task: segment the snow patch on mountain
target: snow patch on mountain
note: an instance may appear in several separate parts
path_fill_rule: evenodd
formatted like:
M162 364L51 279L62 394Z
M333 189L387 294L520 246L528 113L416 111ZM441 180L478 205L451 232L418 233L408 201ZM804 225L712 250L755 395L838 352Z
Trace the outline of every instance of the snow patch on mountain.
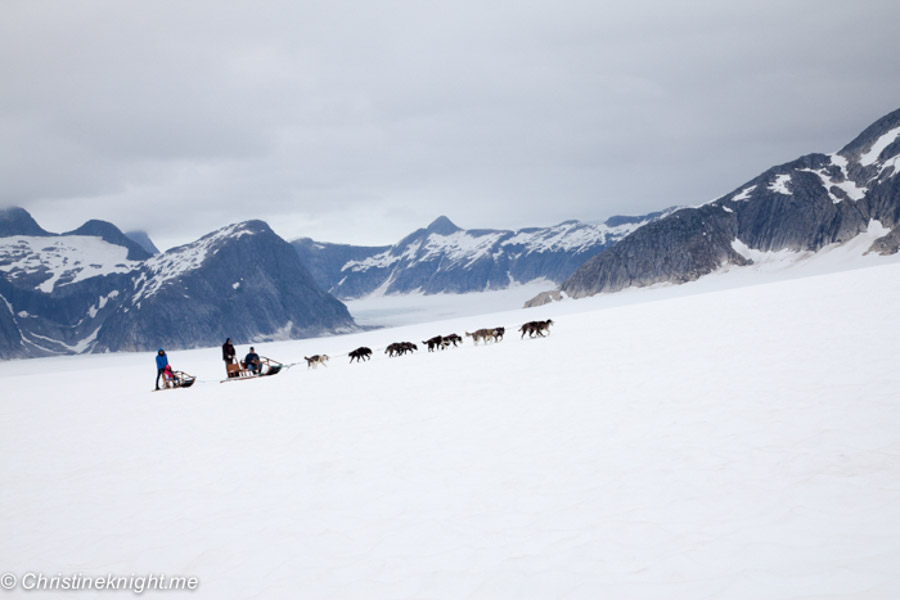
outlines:
M833 182L832 184L845 192L851 200L858 201L863 199L868 189L864 187L859 187L852 179L840 182Z
M795 263L799 258L805 258L813 255L814 253L810 251L799 252L789 249L784 249L776 251L764 251L752 248L747 245L737 238L730 244L736 252L745 258L752 260L757 267L765 265L775 265L784 266Z
M98 326L89 334L75 344L68 344L56 339L46 336L38 334L32 331L26 332L22 332L27 336L38 339L63 348L67 353L76 354L80 354L88 352L96 340L101 328ZM58 353L60 349L45 346L31 340L25 340L30 343L52 353Z
M44 352L54 354L59 352L59 348L50 347L35 341L29 338L37 338L45 340L57 345L62 346L58 341L29 331L24 331L20 330L20 336L22 341Z
M879 175L883 175L886 170L890 168L893 172L888 175L892 176L900 172L900 155L891 158L884 161L883 162L880 170Z
M119 290L112 290L109 294L99 297L97 304L91 305L88 311L88 317L92 319L96 317L103 308L108 304L109 300L117 298L119 295Z
M15 315L16 314L14 309L11 303L2 295L0 295L0 300L2 300L3 304L11 315Z
M89 278L117 273L127 273L137 268L142 263L127 260L128 248L108 243L97 237L74 235L57 237L15 236L0 238L0 271L6 272L11 280L30 275L47 276L36 288L45 293L51 293L56 287L78 282Z
M502 239L503 233L493 233L481 236L474 236L464 231L460 231L449 235L432 234L426 239L421 255L417 252L407 255L411 260L428 261L438 258L445 258L451 261L464 263L465 267L469 267L483 257L490 255L494 245Z
M523 245L526 253L554 251L576 251L597 244L605 244L610 235L623 236L644 223L634 224L625 224L615 227L608 227L604 225L592 225L575 221L569 221L536 232L532 230L518 230L513 237L503 241L504 246Z
M84 338L76 344L70 347L75 354L79 354L87 352L92 346L96 340L101 328L102 327L96 327L92 333Z
M341 271L348 271L357 272L366 271L373 268L378 269L387 268L400 260L401 256L393 255L389 252L384 252L357 262L352 260L342 266Z
M756 185L752 185L743 189L737 194L731 198L731 201L739 202L740 201L746 201L750 199L752 194L755 190L757 186Z
M750 247L739 239L733 240L731 246L737 253L754 262L751 267L738 267L729 264L707 277L720 273L740 270L775 272L793 268L806 263L818 263L811 273L817 273L849 269L885 262L884 257L865 256L873 242L892 231L879 221L874 219L869 221L867 230L847 242L829 244L818 251L783 249L775 251L764 251Z
M846 179L841 181L834 181L825 169L799 169L799 172L808 172L817 175L821 181L826 192L833 203L838 204L844 199L836 195L831 189L836 187L844 192L848 198L854 201L862 200L867 192L867 188L860 188L854 181Z
M785 195L791 195L792 193L787 186L791 181L791 174L781 174L776 176L775 180L766 188L774 192Z
M840 168L845 178L848 177L847 171L847 167L849 163L847 158L837 153L829 154L830 163Z
M900 137L900 127L896 127L880 136L872 145L868 151L860 156L859 163L864 166L869 166L878 161L880 154L890 145Z
M120 295L118 290L113 290L108 294L103 296L99 299L98 304L100 309L104 308L109 300L116 298Z

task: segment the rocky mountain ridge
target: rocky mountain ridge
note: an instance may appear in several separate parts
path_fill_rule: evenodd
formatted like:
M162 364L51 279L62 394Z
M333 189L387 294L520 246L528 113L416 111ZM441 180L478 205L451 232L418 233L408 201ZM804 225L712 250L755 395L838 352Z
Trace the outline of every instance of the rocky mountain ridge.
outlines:
M663 283L677 284L692 281L726 266L748 266L754 263L749 250L766 252L789 251L817 251L834 244L842 244L871 229L883 228L888 232L873 243L869 251L893 255L900 246L900 109L879 119L838 152L830 154L810 154L768 170L715 201L696 207L682 209L637 230L606 251L589 260L560 286L559 291L574 298ZM550 301L545 293L528 304L535 305Z
M322 243L306 238L292 242L322 287L341 299L356 299L370 294L445 293L464 293L506 288L511 285L539 280L558 283L564 280L582 264L629 233L669 213L665 211L639 217L615 217L602 224L590 224L572 220L550 227L535 227L516 230L462 229L443 215L425 228L419 229L392 246L366 247Z

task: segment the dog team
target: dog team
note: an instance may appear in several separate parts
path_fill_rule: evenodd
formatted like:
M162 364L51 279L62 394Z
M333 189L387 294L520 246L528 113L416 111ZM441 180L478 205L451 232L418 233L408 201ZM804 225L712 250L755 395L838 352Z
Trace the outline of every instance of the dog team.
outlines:
M465 339L454 333L447 335L439 335L421 342L430 352L447 349L451 346L455 347ZM505 333L505 327L479 329L472 333L466 331L464 336L472 338L475 345L482 340L485 344L502 341ZM537 337L544 337L550 333L550 326L554 324L552 320L526 322L520 327L521 339L527 334L530 338ZM417 351L418 347L415 343L405 341L388 344L384 353L390 357L400 356ZM355 361L360 362L371 359L372 349L362 346L348 353L351 363ZM314 368L319 364L324 364L328 359L328 355L316 355L312 357L304 357L309 367Z

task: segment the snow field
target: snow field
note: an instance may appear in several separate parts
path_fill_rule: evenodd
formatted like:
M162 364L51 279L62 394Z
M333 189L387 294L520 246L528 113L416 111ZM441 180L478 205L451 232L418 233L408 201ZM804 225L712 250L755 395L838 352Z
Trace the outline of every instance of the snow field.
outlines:
M139 262L127 260L128 249L110 244L99 238L91 236L70 235L54 237L20 236L0 237L0 271L4 271L13 278L23 273L30 274L46 270L52 275L39 285L37 289L46 293L52 292L56 286L69 284L93 277L117 273L126 273L135 269Z
M655 292L615 295L636 303L609 307L602 298L339 337L256 345L260 353L289 363L323 351L334 357L327 368L295 367L272 378L223 384L198 382L192 389L149 393L155 373L152 353L70 357L0 363L0 383L6 391L0 410L0 506L0 571L98 574L159 572L199 576L199 596L213 598L830 598L888 598L900 595L900 425L896 306L900 300L900 263L647 303ZM501 325L508 328L505 342L430 352L389 359L378 351L368 363L348 365L347 350ZM171 363L207 381L224 375L219 349L171 352ZM557 322L549 338L521 340L511 326L548 317Z

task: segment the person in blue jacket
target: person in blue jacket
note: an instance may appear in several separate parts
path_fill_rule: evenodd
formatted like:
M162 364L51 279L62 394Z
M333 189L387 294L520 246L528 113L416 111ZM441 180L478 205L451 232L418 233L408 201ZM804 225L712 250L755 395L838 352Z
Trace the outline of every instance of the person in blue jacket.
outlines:
M169 363L166 354L162 348L160 348L156 356L157 375L156 382L156 390L159 390L159 381L162 376L164 379L164 374L165 370Z
M257 375L261 374L261 367L262 367L259 355L255 351L255 350L252 346L249 353L246 356L244 360L247 369L249 369L252 373Z

